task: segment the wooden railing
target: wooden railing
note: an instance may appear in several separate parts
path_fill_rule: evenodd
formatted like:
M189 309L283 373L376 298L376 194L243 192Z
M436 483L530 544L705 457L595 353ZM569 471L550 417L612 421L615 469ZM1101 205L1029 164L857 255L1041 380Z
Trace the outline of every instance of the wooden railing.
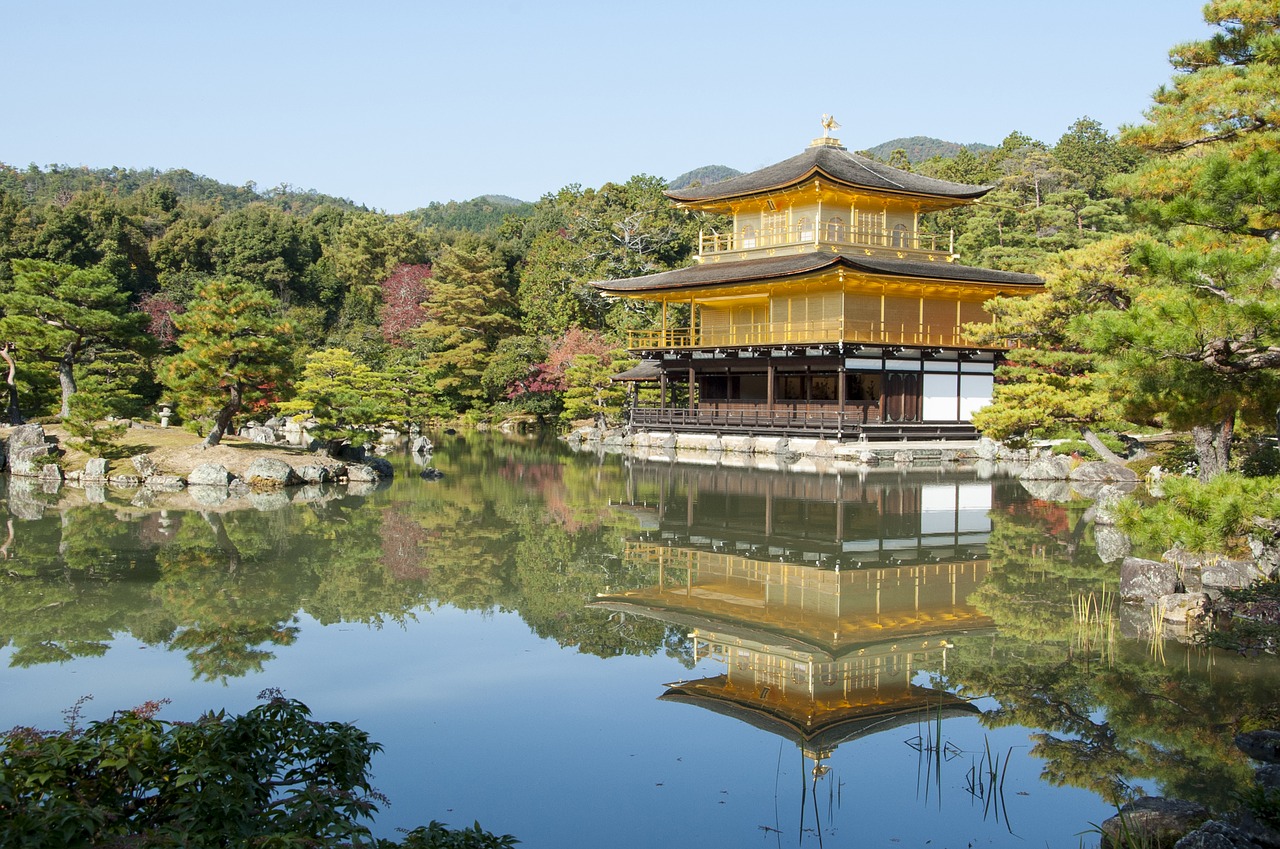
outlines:
M794 225L778 228L761 228L749 233L700 233L700 254L705 255L809 244L837 248L877 248L949 255L953 253L952 234L937 234L861 226L851 226L848 222L818 221L817 226L805 225Z
M1008 346L987 344L977 345L965 335L961 327L882 323L877 320L851 320L828 319L812 322L770 322L739 324L691 331L687 328L660 330L632 331L628 337L628 348L634 350L732 347L762 345L793 345L826 344L839 342L884 345L966 347L1002 349Z

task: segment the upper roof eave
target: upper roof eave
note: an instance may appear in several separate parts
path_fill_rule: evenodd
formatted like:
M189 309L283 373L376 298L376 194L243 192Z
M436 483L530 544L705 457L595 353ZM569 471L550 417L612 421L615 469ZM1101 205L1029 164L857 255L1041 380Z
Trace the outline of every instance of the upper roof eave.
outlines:
M737 199L744 199L801 186L819 175L835 184L854 190L904 195L951 201L977 200L995 187L950 182L903 171L835 146L809 147L800 154L777 164L706 186L665 191L665 195L672 200L686 205L706 205Z
M816 252L720 263L706 263L634 278L592 282L592 286L606 293L624 295L751 283L802 277L838 266L877 277L940 281L1028 289L1040 288L1044 282L1035 275L938 262L929 262L853 256L845 253L822 253Z

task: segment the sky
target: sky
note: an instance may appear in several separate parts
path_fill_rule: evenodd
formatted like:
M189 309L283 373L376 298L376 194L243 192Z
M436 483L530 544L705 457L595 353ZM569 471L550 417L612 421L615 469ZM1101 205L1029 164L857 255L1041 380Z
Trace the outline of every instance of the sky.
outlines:
M819 119L828 112L842 125L835 134L852 151L913 135L996 145L1013 130L1052 144L1080 117L1089 116L1111 131L1142 121L1153 91L1172 78L1167 51L1177 43L1209 37L1199 0L920 0L911 3L846 0L567 2L519 0L345 0L222 0L200 3L177 0L0 0L0 79L0 161L10 165L184 168L226 183L313 189L391 213L497 193L531 201L571 184L593 187L644 173L669 179L711 163L749 171L797 154L822 131Z

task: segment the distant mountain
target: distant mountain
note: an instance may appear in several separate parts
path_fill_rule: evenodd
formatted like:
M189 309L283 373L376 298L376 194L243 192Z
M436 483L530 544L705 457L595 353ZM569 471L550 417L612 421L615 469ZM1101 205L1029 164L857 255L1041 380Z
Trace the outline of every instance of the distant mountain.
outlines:
M510 196L493 194L486 194L473 199L476 202L485 202L497 206L527 206L531 203Z
M696 183L700 185L710 185L745 173L724 165L707 165L684 173L669 182L667 186L668 190L675 190L687 188Z
M525 216L530 214L534 204L504 195L484 195L467 201L432 202L426 206L405 213L405 217L416 221L423 227L437 227L444 230L464 230L481 233L495 232L508 215Z
M955 157L962 149L967 149L971 152L977 154L995 149L993 145L979 143L961 144L924 136L915 136L890 140L865 151L877 159L887 161L895 149L902 149L906 154L908 161L914 164L920 163L937 156L945 158Z

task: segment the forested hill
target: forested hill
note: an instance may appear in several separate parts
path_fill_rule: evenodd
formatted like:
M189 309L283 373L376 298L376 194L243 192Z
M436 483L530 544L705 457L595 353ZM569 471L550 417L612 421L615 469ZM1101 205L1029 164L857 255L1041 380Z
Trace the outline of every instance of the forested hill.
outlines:
M494 233L508 215L523 217L531 214L534 204L504 195L484 195L467 201L432 202L426 206L405 213L405 217L418 223L424 228L434 227L446 230L459 230L480 233Z
M963 149L975 154L987 153L995 149L993 145L978 143L962 144L924 136L913 136L888 140L865 151L880 160L888 161L895 150L901 149L905 152L907 161L913 164L921 163L934 158L951 158L959 154Z
M677 190L687 188L693 185L710 185L744 173L730 167L721 165L706 165L684 173L669 182L666 187L670 190Z
M311 189L304 190L285 184L262 191L252 181L239 187L182 169L159 170L154 168L136 169L115 167L97 168L51 165L42 170L33 164L22 170L0 162L0 190L19 193L35 204L60 204L79 194L98 190L121 199L146 191L193 203L216 203L227 212L258 202L264 202L288 212L305 215L322 206L334 206L349 210L367 210L365 206Z

